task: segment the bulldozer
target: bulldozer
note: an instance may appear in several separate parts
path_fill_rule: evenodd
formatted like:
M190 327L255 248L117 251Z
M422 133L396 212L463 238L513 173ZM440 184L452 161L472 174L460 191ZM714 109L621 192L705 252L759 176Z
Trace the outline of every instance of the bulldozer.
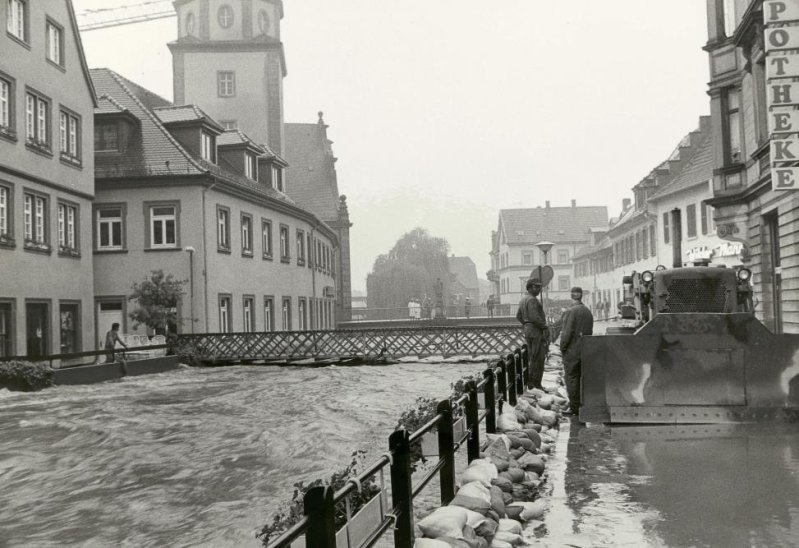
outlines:
M768 421L799 422L799 335L773 333L756 318L752 299L751 272L746 268L728 268L703 264L685 267L675 259L674 267L635 272L623 278L625 301L621 306L622 327L608 328L606 334L583 337L582 346L582 405L579 414L580 422L674 424L694 424Z

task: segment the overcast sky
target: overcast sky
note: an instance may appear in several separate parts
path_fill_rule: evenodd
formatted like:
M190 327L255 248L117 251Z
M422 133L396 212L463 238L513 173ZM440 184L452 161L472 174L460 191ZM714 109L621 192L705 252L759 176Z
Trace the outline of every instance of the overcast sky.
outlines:
M555 205L606 205L614 216L633 185L669 155L683 136L698 126L698 116L709 113L707 54L701 49L707 38L704 0L573 0L566 2L535 0L286 0L282 31L289 73L284 82L286 122L316 122L318 111L323 111L336 156L340 192L347 195L352 223L352 288L365 290L365 278L378 254L387 252L401 235L418 225L449 241L453 254L471 256L482 279L489 268L490 234L497 227L498 209ZM176 18L83 33L83 41L90 67L108 67L172 100L171 54L165 44L176 37ZM102 6L130 4L139 0L73 0L76 11Z

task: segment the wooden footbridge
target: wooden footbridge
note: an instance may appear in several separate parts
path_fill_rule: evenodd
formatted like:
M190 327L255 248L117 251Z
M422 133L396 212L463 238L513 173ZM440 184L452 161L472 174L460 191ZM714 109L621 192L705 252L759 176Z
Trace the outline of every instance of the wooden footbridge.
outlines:
M191 351L203 361L218 363L244 362L249 363L261 361L287 363L356 359L370 360L386 358L471 355L472 356L505 354L525 343L519 325L427 326L317 331L260 332L185 334L178 336L178 347L185 351Z

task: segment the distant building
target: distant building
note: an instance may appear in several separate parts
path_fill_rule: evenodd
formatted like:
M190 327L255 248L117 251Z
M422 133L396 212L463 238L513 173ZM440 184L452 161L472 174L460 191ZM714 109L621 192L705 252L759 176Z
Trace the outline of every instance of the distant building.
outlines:
M470 257L458 257L451 255L448 260L448 264L451 277L449 289L450 293L450 297L454 304L463 304L468 296L473 306L479 305L480 291L480 287L477 275L476 266Z
M93 112L95 105L95 94L84 56L72 3L67 0L40 2L10 0L0 3L0 15L5 29L0 38L0 356L70 353L94 348L92 242L92 201L94 197Z
M498 230L493 234L492 251L492 270L488 273L489 279L494 282L500 305L499 313L509 313L524 292L526 281L538 266L551 265L555 274L545 290L549 300L569 300L574 278L574 273L571 260L578 250L590 243L589 229L593 227L606 227L608 222L607 206L578 206L573 199L570 207L551 207L549 201L542 207L526 209L507 209L499 211ZM554 244L546 256L535 244L548 241Z
M224 332L329 329L335 327L334 296L326 289L335 286L336 272L332 253L337 244L336 233L316 216L293 202L282 186L285 161L267 145L258 145L240 130L226 130L200 107L193 105L174 105L108 69L93 69L92 74L100 102L95 116L96 196L91 217L94 228L93 247L98 333L117 320L128 333L135 332L128 319L128 299L132 283L146 278L156 268L187 282L186 294L177 306L183 332Z
M284 14L282 0L234 0L210 3L206 0L175 0L174 4L178 18L178 39L169 45L173 58L173 81L175 104L198 104L226 130L240 129L256 143L265 146L287 162L281 190L301 207L311 212L337 234L332 260L336 274L336 283L325 288L324 297L334 299L336 319L349 320L351 305L350 230L351 225L345 197L339 195L334 156L321 113L316 124L284 124L283 80L287 74L285 53L281 37L280 22Z

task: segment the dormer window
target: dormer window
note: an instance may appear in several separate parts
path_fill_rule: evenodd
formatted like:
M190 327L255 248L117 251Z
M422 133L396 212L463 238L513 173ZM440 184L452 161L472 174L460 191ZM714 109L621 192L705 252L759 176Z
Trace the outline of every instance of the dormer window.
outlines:
M255 155L246 152L245 157L245 173L246 177L253 180L257 180L257 161Z
M201 134L201 156L203 159L212 163L215 163L216 159L216 153L215 138L210 134L203 131Z
M271 169L272 173L272 186L277 190L282 192L284 191L283 184L282 175L282 171L279 166L272 165Z

